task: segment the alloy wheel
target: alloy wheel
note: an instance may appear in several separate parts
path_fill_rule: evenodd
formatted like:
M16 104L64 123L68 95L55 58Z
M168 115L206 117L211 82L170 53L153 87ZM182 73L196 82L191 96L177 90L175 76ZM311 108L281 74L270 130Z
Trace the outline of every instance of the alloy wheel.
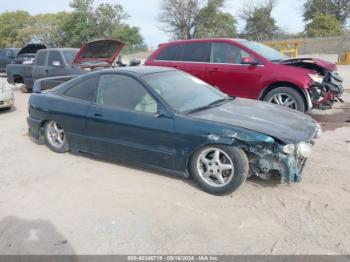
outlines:
M297 109L298 107L297 101L296 101L294 97L290 96L289 94L283 93L279 93L274 95L267 101L270 103L276 104L287 107L293 109Z
M223 150L216 148L209 148L200 153L197 162L197 170L199 175L204 182L209 185L215 187L223 187L230 183L234 175L234 165L232 160Z
M63 129L54 121L50 121L47 126L47 137L49 141L48 142L53 146L57 148L61 148L64 144L65 140L65 134Z

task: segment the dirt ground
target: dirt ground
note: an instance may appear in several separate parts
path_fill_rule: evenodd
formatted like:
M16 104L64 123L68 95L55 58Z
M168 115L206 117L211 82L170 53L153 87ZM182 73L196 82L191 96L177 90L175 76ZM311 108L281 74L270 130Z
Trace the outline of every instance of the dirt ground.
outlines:
M69 154L55 154L46 147L37 145L28 138L26 121L28 94L16 91L15 108L9 112L0 112L0 254L229 254L350 254L350 66L343 66L338 69L346 81L345 104L337 104L334 110L323 112L316 111L312 114L323 126L324 134L314 147L314 152L307 165L303 183L291 185L280 185L278 181L250 180L231 196L217 197L204 193L190 181L169 176Z

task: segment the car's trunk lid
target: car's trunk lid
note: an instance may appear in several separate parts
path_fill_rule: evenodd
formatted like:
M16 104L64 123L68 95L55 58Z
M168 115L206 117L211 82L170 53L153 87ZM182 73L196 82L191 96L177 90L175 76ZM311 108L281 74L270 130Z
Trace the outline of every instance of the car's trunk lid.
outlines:
M124 47L124 43L116 40L100 40L98 41L90 42L83 45L77 54L72 64L78 64L82 65L87 64L99 64L106 63L112 65L115 61L121 50Z

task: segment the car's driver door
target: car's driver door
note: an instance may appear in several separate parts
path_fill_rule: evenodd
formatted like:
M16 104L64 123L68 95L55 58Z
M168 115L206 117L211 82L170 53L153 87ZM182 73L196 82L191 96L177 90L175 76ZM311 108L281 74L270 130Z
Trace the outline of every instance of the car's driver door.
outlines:
M87 120L87 130L93 152L104 155L117 160L137 162L161 167L173 170L175 153L173 135L173 121L172 117L162 116L158 114L161 105L156 100L139 81L131 76L122 74L112 73L110 74L101 74L97 95L97 102L89 109Z

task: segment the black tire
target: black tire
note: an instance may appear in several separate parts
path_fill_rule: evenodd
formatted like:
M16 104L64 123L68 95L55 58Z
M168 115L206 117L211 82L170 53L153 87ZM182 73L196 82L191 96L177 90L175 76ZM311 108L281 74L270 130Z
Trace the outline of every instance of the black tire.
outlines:
M235 191L246 181L249 171L249 163L246 155L243 150L236 148L232 146L213 145L211 146L206 146L197 151L191 158L190 163L190 172L193 178L202 190L210 194L216 195L220 196L229 194ZM232 178L229 183L223 186L217 187L209 185L201 176L197 167L197 162L202 154L207 150L213 149L214 148L219 149L226 153L226 155L230 157L234 167L234 172Z
M57 153L64 153L69 152L70 148L67 137L66 136L64 132L64 135L62 141L63 139L63 141L61 145L56 145L52 142L53 138L50 138L49 132L49 128L52 123L56 123L53 121L47 121L45 124L44 128L44 132L45 142L48 147L53 151Z
M291 87L285 86L287 87L278 87L272 90L265 96L263 100L267 102L271 102L272 104L271 99L275 96L281 94L279 95L285 96L287 95L295 100L296 104L295 108L293 107L288 107L290 108L301 112L305 112L307 107L306 108L305 102L302 96L299 92L295 90Z

